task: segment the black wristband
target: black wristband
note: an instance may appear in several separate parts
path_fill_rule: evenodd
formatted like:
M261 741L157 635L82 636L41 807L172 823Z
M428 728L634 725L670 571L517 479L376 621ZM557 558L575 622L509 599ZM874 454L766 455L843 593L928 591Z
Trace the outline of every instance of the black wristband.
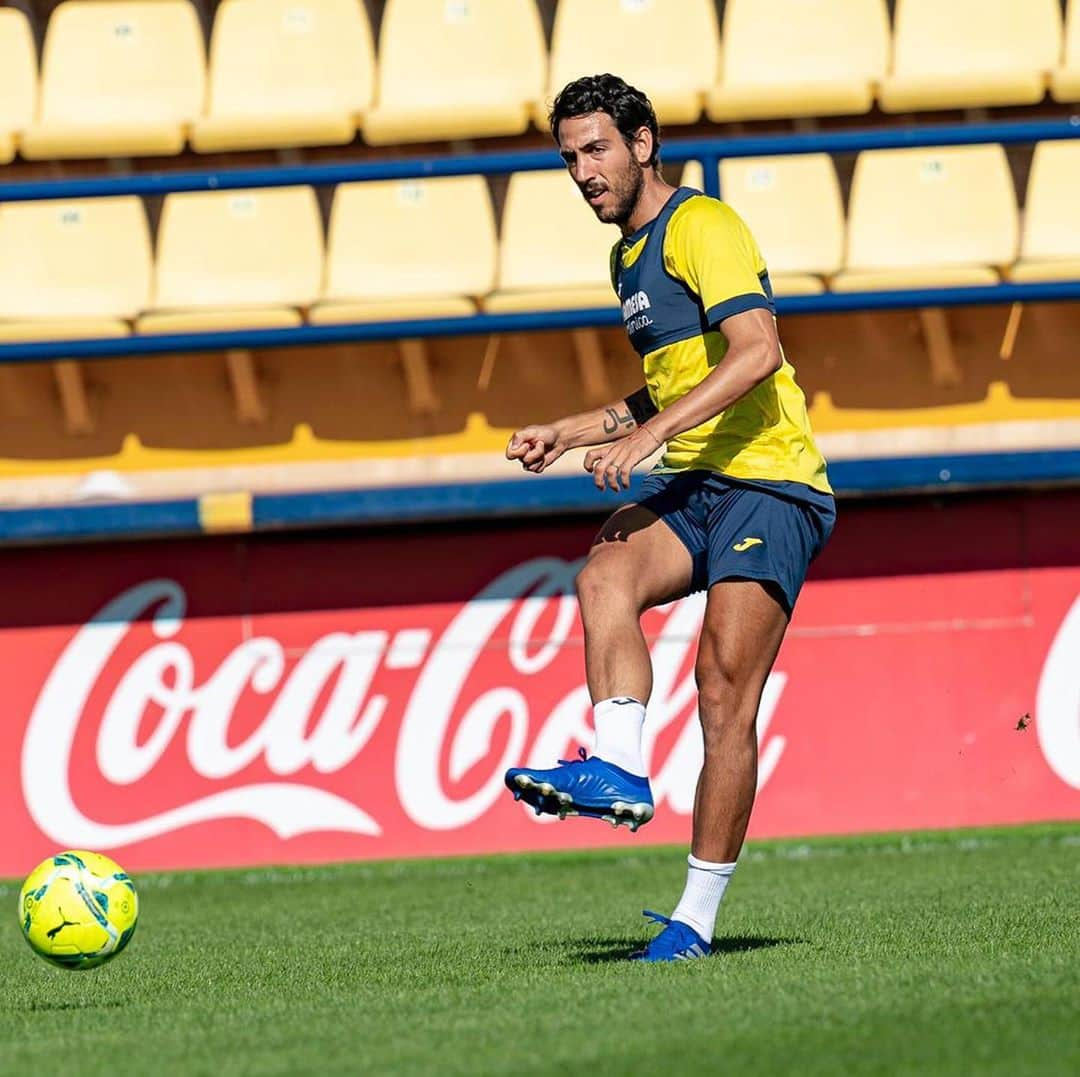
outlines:
M636 423L640 426L659 413L659 409L654 404L647 387L642 387L626 398L624 402Z

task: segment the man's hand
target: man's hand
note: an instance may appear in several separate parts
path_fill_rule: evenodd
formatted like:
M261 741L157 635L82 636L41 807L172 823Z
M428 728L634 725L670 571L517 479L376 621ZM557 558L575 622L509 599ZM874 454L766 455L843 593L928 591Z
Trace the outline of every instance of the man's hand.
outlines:
M511 460L520 460L523 468L532 473L541 473L561 456L568 447L560 436L556 425L533 425L522 428L513 434L506 449L506 457Z
M592 449L585 455L584 469L592 473L597 488L602 490L608 487L617 492L621 489L629 489L631 472L636 465L656 452L663 445L659 438L651 432L648 426L641 426L631 434L612 444Z

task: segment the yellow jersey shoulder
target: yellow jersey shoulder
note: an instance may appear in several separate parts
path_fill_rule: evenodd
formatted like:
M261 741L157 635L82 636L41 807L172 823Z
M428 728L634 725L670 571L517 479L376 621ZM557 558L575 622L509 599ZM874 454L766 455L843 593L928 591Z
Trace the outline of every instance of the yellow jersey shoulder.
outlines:
M703 246L722 244L750 264L756 274L764 274L768 268L748 225L729 204L701 193L686 200L673 213L665 236L664 261L669 272L681 277L688 261L693 257L693 252Z

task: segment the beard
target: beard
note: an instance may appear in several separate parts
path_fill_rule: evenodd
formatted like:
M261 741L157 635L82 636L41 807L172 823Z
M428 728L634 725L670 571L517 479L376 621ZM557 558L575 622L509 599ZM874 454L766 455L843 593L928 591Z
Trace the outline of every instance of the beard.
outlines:
M626 169L612 179L608 189L609 198L604 206L592 207L597 217L601 222L622 225L628 221L635 208L644 185L644 170L636 160L631 159Z

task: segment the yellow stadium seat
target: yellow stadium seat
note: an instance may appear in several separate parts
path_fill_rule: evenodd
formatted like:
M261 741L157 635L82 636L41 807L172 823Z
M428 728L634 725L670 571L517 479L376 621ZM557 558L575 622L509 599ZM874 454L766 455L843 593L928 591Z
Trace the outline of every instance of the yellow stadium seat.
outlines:
M149 305L152 257L149 227L142 202L134 197L3 204L0 208L0 340L50 339L121 335L127 332L126 324Z
M190 125L201 112L205 93L205 62L203 36L194 7L185 0L68 0L56 9L48 25L43 53L39 120L28 129L22 140L22 155L32 159L134 154L165 155L181 152Z
M888 13L884 0L729 0L725 9L720 82L708 94L707 113L713 121L816 115L865 113L871 109L876 86L884 76L888 65L890 39Z
M1036 147L1029 177L1021 240L1020 259L1009 271L1010 278L1018 281L1080 280L1080 202L1077 197L1080 180L1080 142L1043 142Z
M370 25L361 0L225 0L218 9L211 40L208 115L194 126L191 146L200 153L232 149L349 143L354 138L359 120L369 107L372 95L375 63Z
M880 106L888 112L1038 103L1045 94L1049 72L1058 65L1061 46L1061 10L1057 0L897 0L894 24L894 50L892 67L879 92Z
M615 72L648 95L662 124L694 124L701 116L705 95L716 80L719 54L719 34L713 0L560 0L554 22L547 100L537 110L536 123L546 130L548 105L565 84L581 76L609 72Z
M618 229L598 221L565 170L517 173L510 178L502 219L496 291L481 303L486 311L499 312L601 307L618 304L610 279L610 251L619 238Z
M319 323L465 315L476 313L475 297L488 293L495 283L496 237L494 214L486 180L481 175L434 179L343 184L337 188L330 220L324 300L311 310L310 321Z
M13 160L17 136L33 121L37 95L36 51L30 24L23 12L12 8L0 9L0 165Z
M1080 101L1080 0L1070 0L1066 19L1064 57L1061 67L1054 71L1051 78L1051 92L1054 98L1061 102L1069 102Z
M772 286L776 295L817 294L825 290L821 277L834 275L843 263L844 217L840 189L832 159L827 153L753 158L734 158L720 162L721 196L744 218L758 242L768 266ZM702 170L699 162L688 162L681 185L702 190Z
M1017 249L1018 217L1015 192L1005 152L999 144L961 147L867 151L859 155L854 172L849 208L846 268L832 283L833 289L845 291L992 284L999 280L997 268L1013 263Z
M546 59L542 27L534 0L387 0L380 32L377 101L363 122L363 136L373 144L518 134L527 130L530 112L542 94Z
M320 290L323 265L322 225L315 193L310 186L225 192L169 194L164 202L159 229L152 312L138 321L140 332L178 332L194 330L289 327L302 324L298 309L312 305Z

